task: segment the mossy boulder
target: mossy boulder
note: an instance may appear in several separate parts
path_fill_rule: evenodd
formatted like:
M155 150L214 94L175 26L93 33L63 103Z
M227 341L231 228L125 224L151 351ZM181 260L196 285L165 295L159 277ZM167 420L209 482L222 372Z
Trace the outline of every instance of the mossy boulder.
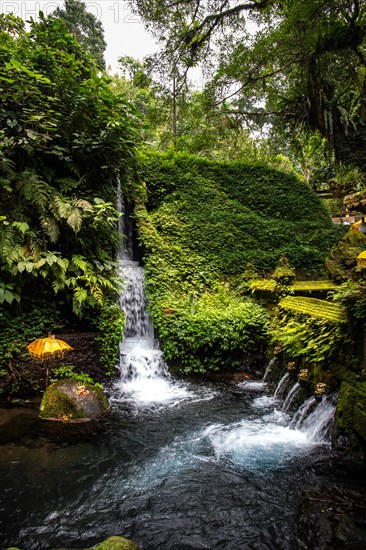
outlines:
M112 536L105 541L96 545L91 548L84 548L81 550L140 550L140 547L133 542L123 537L117 536ZM62 549L58 548L53 550L68 550L66 549ZM11 550L13 549L8 549Z
M89 384L82 384L74 380L68 379L63 379L54 383L49 386L44 394L40 407L39 416L44 419L68 422L83 422L99 418L105 414L109 409L109 404L108 400L100 386Z
M101 543L89 550L139 550L139 547L133 542L129 540L119 536L114 536Z

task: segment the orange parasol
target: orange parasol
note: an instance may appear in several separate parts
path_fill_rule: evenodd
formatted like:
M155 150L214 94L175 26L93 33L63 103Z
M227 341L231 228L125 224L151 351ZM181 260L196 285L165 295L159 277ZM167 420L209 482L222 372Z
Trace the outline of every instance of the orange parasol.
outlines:
M68 351L73 349L70 345L62 340L58 339L51 335L41 339L36 340L27 346L28 351L35 360L47 360L46 371L46 389L48 385L49 361L50 357L58 356L59 357L63 357L65 351Z

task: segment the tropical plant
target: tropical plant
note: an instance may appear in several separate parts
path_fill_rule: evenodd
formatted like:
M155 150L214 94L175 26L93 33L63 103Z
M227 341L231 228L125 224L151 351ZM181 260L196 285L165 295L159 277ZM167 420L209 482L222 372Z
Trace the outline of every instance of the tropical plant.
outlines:
M74 312L81 316L87 303L94 304L115 296L118 289L118 280L114 259L119 240L117 225L118 214L115 209L118 180L125 191L128 187L130 175L134 168L135 141L138 135L135 124L137 112L130 103L112 92L105 78L98 75L98 68L92 57L67 30L62 20L53 15L46 19L41 12L39 22L31 22L27 31L21 21L12 16L0 15L0 38L2 42L0 77L1 88L0 109L1 126L0 137L0 274L4 290L2 296L6 302L21 299L20 305L33 294L57 292L60 300L73 305Z

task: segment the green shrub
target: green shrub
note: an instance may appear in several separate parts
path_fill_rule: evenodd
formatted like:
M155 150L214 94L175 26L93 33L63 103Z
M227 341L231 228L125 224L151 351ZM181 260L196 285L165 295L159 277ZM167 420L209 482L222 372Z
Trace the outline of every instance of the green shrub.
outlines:
M152 310L153 319L158 329L161 344L166 360L177 363L184 372L199 372L236 369L243 364L243 359L252 355L264 355L266 348L268 315L266 310L248 298L244 300L234 296L231 290L224 287L203 294L198 298L182 299L180 303L176 300L171 307L159 308L157 304Z
M52 375L51 382L55 382L56 380L67 379L71 379L84 384L89 384L96 385L92 377L86 373L78 373L74 371L75 367L72 365L68 365L62 364L61 366L52 370Z
M100 342L101 348L101 355L100 360L107 376L111 376L115 374L116 366L119 356L119 345L121 341L125 323L125 317L118 304L112 302L108 302L99 308L99 310L95 324L100 333L96 338Z

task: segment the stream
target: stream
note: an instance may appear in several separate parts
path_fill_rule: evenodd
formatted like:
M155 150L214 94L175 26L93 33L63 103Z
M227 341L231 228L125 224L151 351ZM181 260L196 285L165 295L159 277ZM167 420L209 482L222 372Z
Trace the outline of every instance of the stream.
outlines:
M145 550L182 550L305 549L309 548L299 527L301 497L308 489L314 491L334 476L327 465L330 452L329 438L335 411L334 396L324 397L319 403L313 398L296 413L289 407L297 388L287 398L277 386L277 391L263 380L246 382L238 385L174 379L169 374L148 318L143 288L143 272L136 262L125 262L123 272L128 285L120 303L128 319L125 336L121 348L120 377L108 388L111 404L111 415L99 423L84 428L41 422L32 408L23 430L10 434L0 447L0 530L2 547L17 546L25 550L39 550L57 548L86 548L117 534L131 538Z

